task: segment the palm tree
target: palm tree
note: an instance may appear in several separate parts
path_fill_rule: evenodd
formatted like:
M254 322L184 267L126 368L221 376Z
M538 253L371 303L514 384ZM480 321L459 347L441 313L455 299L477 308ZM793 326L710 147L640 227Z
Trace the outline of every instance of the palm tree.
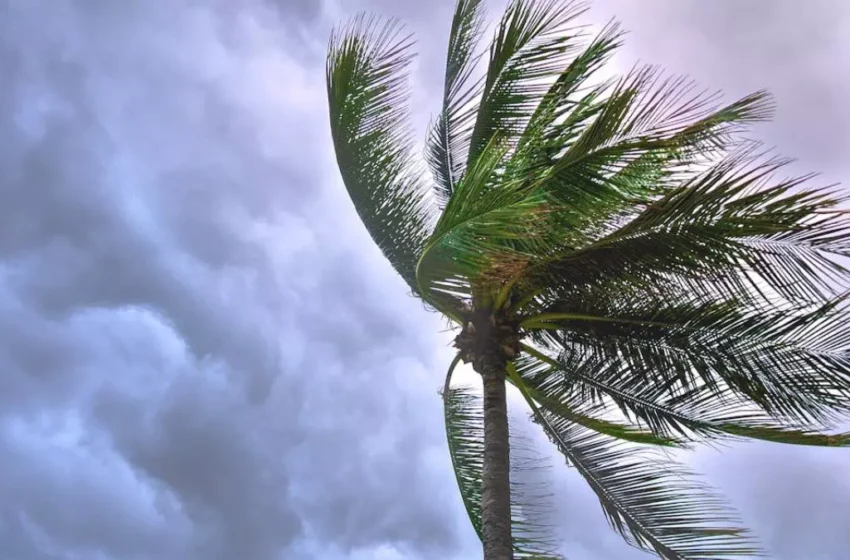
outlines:
M850 255L849 225L835 189L809 186L811 177L777 177L787 163L742 135L748 125L768 118L773 105L763 91L726 105L685 79L665 78L656 68L638 68L617 79L600 79L599 72L622 41L616 23L591 36L575 22L586 6L565 0L512 0L495 29L488 52L478 51L485 24L481 0L458 0L451 25L442 106L426 140L426 159L431 175L413 157L408 123L406 78L413 43L396 22L361 16L334 33L328 50L327 83L332 136L343 181L366 228L414 294L456 326L457 356L448 371L443 395L448 443L462 498L488 560L558 557L522 492L518 492L507 421L506 382L514 386L528 406L532 418L597 495L609 523L631 544L670 560L760 556L757 543L715 496L668 457L667 448L742 438L815 446L845 446L850 436L834 432L850 408L850 334L845 296L850 274L841 259ZM483 380L483 396L450 381L459 361L470 363Z

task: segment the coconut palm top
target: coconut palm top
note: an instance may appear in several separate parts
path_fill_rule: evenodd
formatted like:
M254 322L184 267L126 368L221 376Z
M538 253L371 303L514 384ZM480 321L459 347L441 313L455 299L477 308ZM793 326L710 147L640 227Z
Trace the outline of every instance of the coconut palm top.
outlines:
M681 467L644 449L737 438L820 446L847 446L850 436L834 432L850 408L850 362L845 294L850 275L842 260L850 254L849 224L836 189L810 186L812 177L783 177L786 163L743 134L748 126L771 116L771 98L762 91L728 104L683 78L666 78L657 68L637 68L621 77L602 80L598 75L622 41L615 23L594 34L575 22L586 6L578 2L513 0L497 25L487 50L479 49L485 22L481 0L458 0L451 26L442 103L425 141L428 175L413 151L408 118L407 75L413 43L396 22L361 16L333 34L327 69L331 129L342 179L367 230L415 295L456 324L458 357L449 370L444 395L449 446L464 504L479 535L482 527L483 413L480 399L467 389L451 387L451 372L461 359L484 375L498 369L526 400L534 420L597 495L609 523L631 543L669 559L752 557L759 549L719 500ZM514 503L513 544L515 558L556 558L554 547L534 515Z

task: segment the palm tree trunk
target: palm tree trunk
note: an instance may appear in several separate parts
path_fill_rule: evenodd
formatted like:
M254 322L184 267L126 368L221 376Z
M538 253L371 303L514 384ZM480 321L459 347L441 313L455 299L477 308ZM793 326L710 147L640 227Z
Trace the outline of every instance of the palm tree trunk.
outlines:
M484 412L484 445L482 495L482 538L484 554L484 560L513 560L513 552L511 530L509 428L508 424L504 367L496 366L486 367L483 374Z

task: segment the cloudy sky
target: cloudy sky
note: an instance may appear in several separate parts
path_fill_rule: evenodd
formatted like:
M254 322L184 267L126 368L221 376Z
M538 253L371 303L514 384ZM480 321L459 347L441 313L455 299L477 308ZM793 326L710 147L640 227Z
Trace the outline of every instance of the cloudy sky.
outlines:
M412 300L358 223L336 172L328 133L323 80L324 49L332 23L365 8L404 18L418 36L421 55L414 75L416 120L423 125L435 107L452 0L26 0L0 0L0 401L0 551L7 560L290 559L373 560L469 559L480 550L460 503L445 447L438 389L450 356L445 323ZM757 132L827 182L850 182L850 5L844 0L777 1L598 0L587 22L602 22L616 15L632 33L617 65L651 61L737 96L767 86L780 103L776 120ZM694 464L722 489L779 560L845 559L850 546L850 452L751 445L694 455ZM552 478L560 502L561 532L573 560L649 558L625 546L607 529L588 489L572 473Z

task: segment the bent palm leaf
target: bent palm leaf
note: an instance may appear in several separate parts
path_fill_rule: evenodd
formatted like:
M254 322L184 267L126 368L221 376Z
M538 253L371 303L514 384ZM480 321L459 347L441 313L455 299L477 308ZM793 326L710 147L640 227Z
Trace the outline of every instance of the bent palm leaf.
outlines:
M534 412L534 418L554 444L588 483L599 499L609 523L632 545L653 550L666 559L700 558L704 559L762 555L746 530L735 527L739 520L729 513L724 504L694 480L692 474L659 454L650 456L622 442L569 421L551 410L537 406L525 388L522 379L513 371L513 376Z
M435 179L435 187L439 200L444 204L450 199L464 172L475 115L474 99L481 94L482 81L473 79L474 66L479 58L475 51L483 29L483 0L461 0L457 3L452 24L448 49L442 109L428 139L426 155Z
M450 454L462 500L474 529L481 537L481 492L483 473L484 427L482 398L467 387L451 387L451 374L457 360L450 367L443 394L446 430ZM539 483L521 480L523 471L540 469L538 457L534 455L533 448L512 433L511 479L513 552L516 559L554 560L564 559L556 551L557 545L546 519L549 509L549 496Z
M672 399L688 393L694 398L698 389L749 401L777 420L798 423L834 419L850 412L850 355L848 351L850 319L842 298L814 309L748 309L733 301L702 303L691 298L675 301L670 293L667 301L653 303L646 297L641 301L618 300L618 307L600 305L589 298L568 306L564 303L555 307L559 311L541 314L522 323L525 327L557 330L564 339L599 357L599 365L626 364L619 372L624 380L646 381Z
M327 86L329 102L331 130L340 172L357 211L375 242L412 289L416 292L415 265L429 232L429 215L426 185L413 164L406 109L407 93L406 70L412 58L409 38L401 36L399 26L394 22L383 22L361 16L335 34L331 41L327 67Z
M628 365L616 360L600 359L591 354L583 356L573 351L554 358L532 348L528 348L528 355L517 361L517 371L529 395L540 407L556 413L561 407L577 408L589 415L602 416L620 412L637 425L633 430L645 425L653 433L672 440L697 441L720 438L741 437L790 444L820 446L850 446L850 434L820 433L829 425L783 422L771 417L747 401L722 392L698 387L674 396L669 396L666 384L653 382L651 372L629 370ZM624 440L628 439L615 433L609 434Z

